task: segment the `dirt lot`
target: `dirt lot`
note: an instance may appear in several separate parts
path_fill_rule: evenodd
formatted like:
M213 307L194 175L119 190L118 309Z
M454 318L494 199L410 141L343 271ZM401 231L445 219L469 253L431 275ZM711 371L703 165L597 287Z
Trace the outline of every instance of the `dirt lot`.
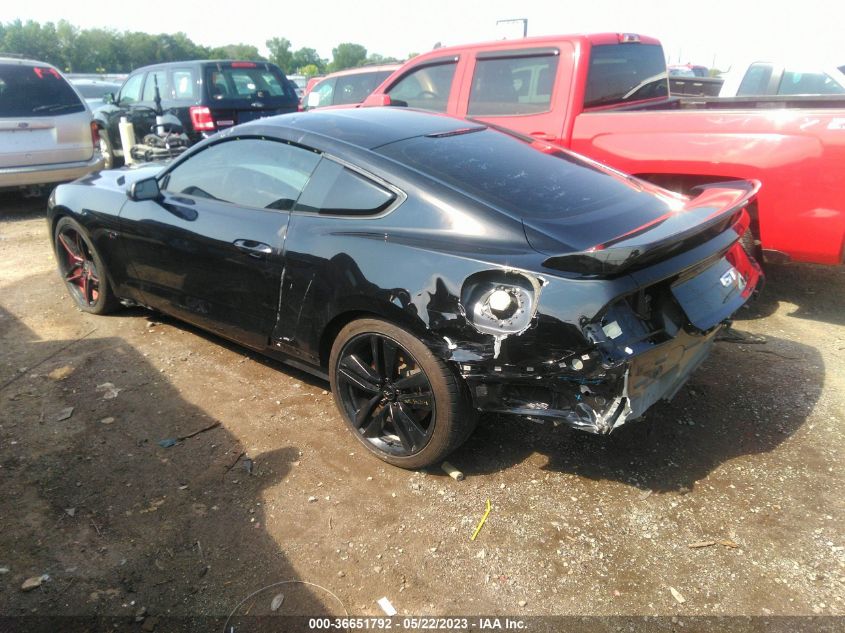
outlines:
M845 459L845 270L811 267L771 268L765 295L736 323L736 330L765 337L765 343L723 342L671 404L663 404L608 439L505 418L483 418L475 435L450 460L467 474L462 483L436 470L409 473L372 459L343 428L326 383L144 310L128 310L109 317L92 317L75 310L55 270L43 219L43 201L6 196L0 207L0 615L118 615L130 630L152 630L156 617L269 615L272 597L285 594L279 614L383 615L376 601L386 595L401 615L499 614L530 615L844 615L845 611ZM489 498L493 510L475 542L469 538ZM187 435L219 421L219 426L165 449L158 442ZM39 588L23 592L24 580L44 575Z

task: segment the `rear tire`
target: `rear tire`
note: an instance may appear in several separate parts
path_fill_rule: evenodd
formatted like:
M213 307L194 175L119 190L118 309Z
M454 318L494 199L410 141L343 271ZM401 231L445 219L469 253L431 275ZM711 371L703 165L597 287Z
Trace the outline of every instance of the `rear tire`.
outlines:
M330 355L329 374L335 402L344 420L356 438L372 453L387 463L404 468L415 469L439 462L461 445L474 430L476 419L461 379L416 336L396 325L379 319L368 318L353 321L343 328L334 341Z

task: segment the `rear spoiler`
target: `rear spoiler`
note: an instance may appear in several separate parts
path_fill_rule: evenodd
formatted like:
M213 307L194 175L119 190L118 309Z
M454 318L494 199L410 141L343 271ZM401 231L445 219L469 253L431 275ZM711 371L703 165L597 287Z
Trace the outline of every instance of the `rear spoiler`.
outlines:
M697 195L676 211L672 211L632 231L582 251L549 257L542 263L547 268L593 276L611 276L635 270L702 244L733 228L733 233L725 246L738 240L749 227L750 220L748 214L743 211L754 199L762 184L757 180L709 183L696 187L691 192Z

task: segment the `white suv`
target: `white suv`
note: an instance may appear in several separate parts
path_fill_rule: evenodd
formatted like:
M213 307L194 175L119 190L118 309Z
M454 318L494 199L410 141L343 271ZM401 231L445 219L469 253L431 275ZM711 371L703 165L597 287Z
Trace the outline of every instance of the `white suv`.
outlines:
M72 180L102 168L104 160L100 150L100 139L98 129L85 102L56 68L43 62L0 57L0 189L24 188Z

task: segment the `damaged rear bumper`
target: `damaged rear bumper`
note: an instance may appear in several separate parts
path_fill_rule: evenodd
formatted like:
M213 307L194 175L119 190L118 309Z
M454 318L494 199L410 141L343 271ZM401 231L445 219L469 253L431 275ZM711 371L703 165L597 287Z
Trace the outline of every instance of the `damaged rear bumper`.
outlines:
M541 367L496 365L491 367L461 365L461 371L472 393L478 411L524 416L535 421L549 421L596 434L608 434L630 420L636 419L659 400L671 400L688 378L707 357L722 326L718 326L706 333L679 332L676 337L612 367L597 363L597 354L583 354L558 363Z

